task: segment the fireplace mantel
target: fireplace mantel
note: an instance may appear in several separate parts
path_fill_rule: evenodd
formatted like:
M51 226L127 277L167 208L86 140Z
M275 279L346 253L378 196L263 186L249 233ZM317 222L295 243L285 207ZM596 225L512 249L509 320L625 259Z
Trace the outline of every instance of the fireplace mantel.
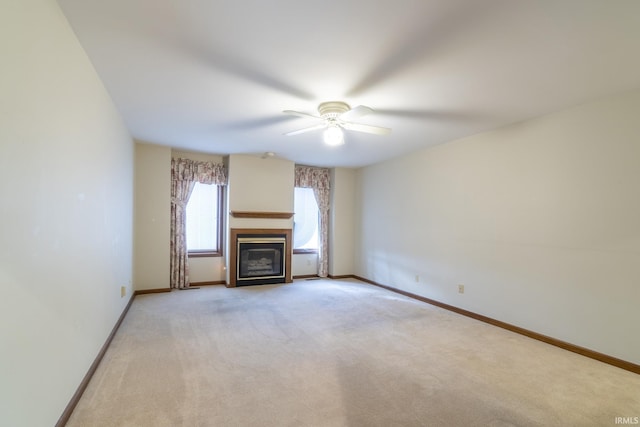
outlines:
M237 218L250 218L273 219L289 219L295 214L292 212L271 212L249 211L230 211L230 216Z
M227 287L236 287L237 283L237 259L238 255L237 250L238 235L250 235L255 236L279 234L284 235L286 240L285 251L285 283L292 283L292 277L291 263L292 253L292 229L246 228L231 228L229 238L229 282Z

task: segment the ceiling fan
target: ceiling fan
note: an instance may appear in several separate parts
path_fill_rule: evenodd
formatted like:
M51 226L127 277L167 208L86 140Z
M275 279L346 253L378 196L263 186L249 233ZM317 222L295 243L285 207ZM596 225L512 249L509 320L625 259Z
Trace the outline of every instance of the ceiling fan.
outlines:
M318 107L319 116L291 110L285 110L284 113L306 118L310 118L321 122L316 125L286 133L285 135L290 136L316 130L325 129L324 136L324 141L329 145L341 145L344 141L342 129L380 135L385 135L391 132L391 129L382 127L352 122L353 120L373 112L371 108L362 105L352 108L347 103L339 101L322 102Z

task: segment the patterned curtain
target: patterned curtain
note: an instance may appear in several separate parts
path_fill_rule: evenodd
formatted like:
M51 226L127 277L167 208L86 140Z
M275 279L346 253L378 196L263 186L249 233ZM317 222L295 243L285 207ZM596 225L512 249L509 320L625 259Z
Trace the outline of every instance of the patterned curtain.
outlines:
M295 187L312 188L319 208L319 233L320 237L318 255L318 277L327 277L328 273L328 228L330 201L330 178L329 169L295 165Z
M204 184L225 185L227 181L225 169L223 165L180 158L172 159L171 166L171 209L170 240L170 287L177 289L185 289L189 287L188 260L186 242L186 206L196 181Z

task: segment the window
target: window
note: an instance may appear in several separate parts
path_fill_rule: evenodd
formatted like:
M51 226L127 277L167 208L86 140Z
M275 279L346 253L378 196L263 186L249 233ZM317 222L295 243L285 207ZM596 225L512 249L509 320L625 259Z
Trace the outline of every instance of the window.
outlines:
M318 246L319 213L317 203L312 188L304 188L296 187L294 195L294 230L293 234L294 246L294 253L310 253L317 252Z
M223 225L223 186L196 183L186 206L186 239L188 254L190 256L222 256L221 246Z

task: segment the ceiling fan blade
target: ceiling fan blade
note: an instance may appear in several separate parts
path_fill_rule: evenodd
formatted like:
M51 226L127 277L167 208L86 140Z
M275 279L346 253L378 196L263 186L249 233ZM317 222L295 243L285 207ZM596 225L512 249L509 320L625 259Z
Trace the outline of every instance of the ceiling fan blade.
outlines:
M348 130L362 132L379 135L385 135L390 133L391 129L387 128L357 123L344 122L340 125Z
M315 126L308 127L294 131L288 132L283 135L290 136L295 135L312 131L322 129L326 127L326 124L322 123L324 124L315 125Z
M342 114L339 118L342 120L350 121L371 113L374 111L374 110L367 106L359 105Z
M323 120L321 117L312 115L307 113L290 110L284 110L283 113L297 116L305 118L311 118L317 120Z

